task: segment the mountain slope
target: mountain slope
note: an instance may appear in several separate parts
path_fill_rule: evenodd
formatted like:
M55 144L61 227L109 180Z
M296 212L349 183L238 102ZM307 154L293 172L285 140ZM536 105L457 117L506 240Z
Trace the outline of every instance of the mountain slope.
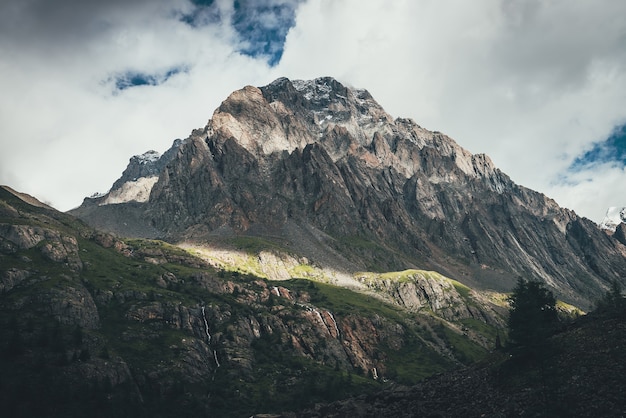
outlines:
M400 384L413 384L428 376L474 362L486 355L503 323L501 308L442 276L420 271L362 277L372 289L366 294L323 283L299 279L272 281L248 274L216 269L190 253L161 241L123 240L92 229L71 215L58 212L29 197L0 186L0 398L4 415L15 417L45 416L56 417L84 416L86 409L95 416L248 416L257 411L280 412L296 405L309 406ZM401 295L407 306L402 307L385 301L385 294Z
M177 147L177 153L159 175L147 201L97 206L89 199L73 213L91 223L120 234L163 238L173 242L218 243L233 236L258 236L278 244L320 265L329 264L350 275L362 270L395 271L411 268L435 270L472 287L508 291L519 276L539 279L549 284L558 296L586 308L607 289L609 281L626 278L626 246L598 229L594 223L562 208L546 196L513 183L486 155L469 153L444 134L428 131L409 119L394 119L379 106L367 91L347 87L330 77L298 82L282 78L262 88L248 86L229 95L203 129L196 130Z

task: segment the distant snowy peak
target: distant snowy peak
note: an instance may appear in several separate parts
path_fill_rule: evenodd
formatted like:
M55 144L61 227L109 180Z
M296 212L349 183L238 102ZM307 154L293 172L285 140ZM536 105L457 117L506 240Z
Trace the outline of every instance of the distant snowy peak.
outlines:
M129 163L122 175L113 185L108 193L96 193L89 197L88 199L100 205L106 205L122 203L134 201L142 203L148 200L151 190L158 180L159 174L174 157L178 151L179 147L184 143L184 140L176 139L168 150L162 154L154 150L150 150L140 155L136 155L130 158Z
M149 177L142 177L137 179L137 180L125 182L120 188L112 190L103 198L99 205L106 205L124 203L133 201L136 202L147 202L149 198L151 190L158 180L158 176L153 176Z
M620 223L626 222L626 207L610 207L607 212L603 220L600 224L600 228L606 230L612 231L614 232Z
M162 155L158 152L154 150L150 150L140 155L137 155L133 157L139 164L148 164L153 163L159 160L161 156Z
M334 99L340 99L347 100L348 90L354 95L358 101L369 100L374 100L367 90L358 88L352 88L344 85L331 77L321 77L311 80L291 80L291 83L296 91L300 92L308 101L321 102L328 102ZM290 80L283 78L273 82L278 85Z
M329 79L323 78L319 78L314 80L293 80L292 83L294 87L297 91L302 92L307 100L311 100L315 98L325 100L330 100L330 93L333 92L332 81Z
M173 158L181 145L184 141L180 139L176 139L170 148L162 156L159 152L152 150L148 151L140 155L136 155L131 158L127 167L120 178L112 186L111 191L119 189L126 183L130 181L133 182L143 178L157 177L162 170Z

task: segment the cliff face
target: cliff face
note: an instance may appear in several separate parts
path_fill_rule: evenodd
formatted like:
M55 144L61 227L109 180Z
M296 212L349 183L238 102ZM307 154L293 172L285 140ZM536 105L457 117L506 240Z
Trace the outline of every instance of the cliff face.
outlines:
M423 129L410 119L394 119L379 106L367 91L347 87L330 77L307 81L293 81L283 78L261 88L248 86L229 95L203 129L195 130L164 169L150 191L149 200L132 209L131 219L149 219L135 235L164 237L168 240L206 242L233 235L261 236L288 245L294 251L320 264L342 258L341 268L351 273L362 270L395 271L410 268L433 269L473 287L509 290L519 276L539 279L549 284L560 297L586 307L606 289L608 281L626 276L625 246L598 229L595 224L558 205L544 195L515 184L483 154L472 155L444 134ZM114 209L109 204L87 213L86 205L75 213L96 225L104 219L115 219L106 226L114 232L124 233L123 216L106 214ZM133 203L116 205L115 214L125 214Z

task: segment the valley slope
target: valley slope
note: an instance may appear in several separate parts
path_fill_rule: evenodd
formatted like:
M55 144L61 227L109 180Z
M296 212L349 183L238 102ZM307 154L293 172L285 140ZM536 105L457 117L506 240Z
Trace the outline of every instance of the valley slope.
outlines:
M215 268L191 253L161 241L138 239L122 240L87 226L75 217L57 211L7 187L0 187L0 403L5 416L81 417L88 411L94 416L178 416L249 416L256 412L278 412L387 388L415 383L428 376L475 362L489 351L504 323L502 306L439 274L415 270L383 275L366 275L361 279L380 289L366 294L315 281L299 279L273 281L248 274Z

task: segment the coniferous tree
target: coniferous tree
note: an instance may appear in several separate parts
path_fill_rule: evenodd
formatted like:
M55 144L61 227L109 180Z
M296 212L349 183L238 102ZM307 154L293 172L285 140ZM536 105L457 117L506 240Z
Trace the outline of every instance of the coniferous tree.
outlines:
M595 310L601 314L614 315L623 314L626 309L626 299L622 294L622 286L617 280L613 280L609 290L602 299L597 302Z
M541 282L532 280L530 281L520 278L509 299L510 307L508 323L510 345L516 348L522 349L531 354L537 354L554 330L558 322L558 317L556 309L556 300L553 294Z

